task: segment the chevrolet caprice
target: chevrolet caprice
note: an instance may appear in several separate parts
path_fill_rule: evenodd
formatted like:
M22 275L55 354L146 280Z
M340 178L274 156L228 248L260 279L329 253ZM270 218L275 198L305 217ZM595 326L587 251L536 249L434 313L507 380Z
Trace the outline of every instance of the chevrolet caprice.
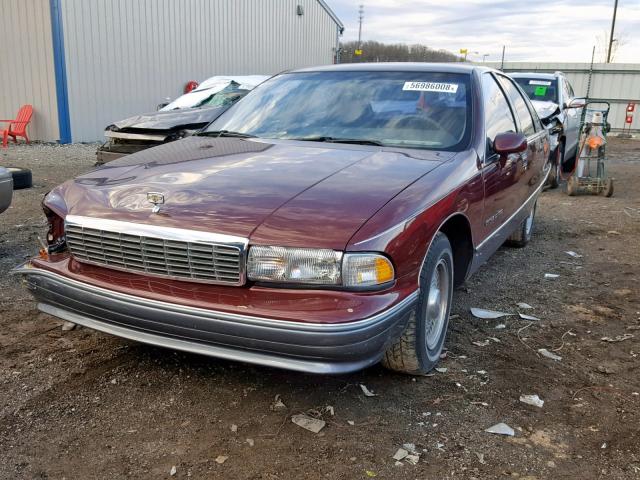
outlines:
M107 333L150 344L232 360L308 372L344 374L381 362L391 369L412 374L429 372L438 362L446 336L454 290L505 242L521 247L531 239L538 196L548 172L548 137L529 101L514 81L495 69L455 64L379 64L330 65L282 73L260 85L197 135L127 156L62 184L46 195L43 204L49 227L46 250L14 270L24 278L42 312Z

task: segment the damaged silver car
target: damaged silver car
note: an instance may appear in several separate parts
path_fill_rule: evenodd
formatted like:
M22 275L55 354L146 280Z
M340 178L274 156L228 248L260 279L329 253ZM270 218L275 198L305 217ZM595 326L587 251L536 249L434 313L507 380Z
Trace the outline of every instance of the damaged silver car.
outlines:
M562 72L551 73L527 72L509 73L530 99L540 118L550 134L551 145L550 160L552 164L552 169L548 178L548 185L552 188L557 187L564 171L569 172L573 170L578 146L580 123L584 99L576 96L570 83Z
M181 96L156 112L138 115L110 124L105 130L106 142L97 149L97 165L101 165L126 155L192 135L216 119L233 104L269 77L262 75L251 75L249 76L215 76L205 81L192 91Z

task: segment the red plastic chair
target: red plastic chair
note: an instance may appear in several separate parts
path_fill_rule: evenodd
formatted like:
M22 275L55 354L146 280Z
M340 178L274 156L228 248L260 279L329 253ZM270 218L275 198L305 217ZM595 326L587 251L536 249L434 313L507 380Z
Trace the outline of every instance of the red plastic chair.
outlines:
M8 140L9 136L13 138L14 143L17 143L17 136L25 138L26 142L30 143L26 130L27 126L30 122L33 113L33 109L32 105L23 105L18 112L16 119L12 120L0 120L0 123L7 123L9 124L7 129L2 130L2 147L7 149Z

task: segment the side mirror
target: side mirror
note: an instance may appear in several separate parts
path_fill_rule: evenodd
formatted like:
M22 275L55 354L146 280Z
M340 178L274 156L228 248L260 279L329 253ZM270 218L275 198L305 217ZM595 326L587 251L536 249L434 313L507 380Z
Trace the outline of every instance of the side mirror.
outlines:
M514 153L518 153L526 151L528 145L525 135L521 133L509 132L505 132L497 135L494 140L494 151L502 157L505 157L509 154Z
M569 109L580 108L584 108L586 104L586 100L583 98L575 98L568 104L567 104L565 108Z

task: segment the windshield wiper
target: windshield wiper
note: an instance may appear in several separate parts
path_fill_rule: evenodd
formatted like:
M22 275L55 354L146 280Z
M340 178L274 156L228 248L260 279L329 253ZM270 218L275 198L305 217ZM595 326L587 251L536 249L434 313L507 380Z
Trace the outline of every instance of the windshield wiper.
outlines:
M328 136L316 136L314 137L288 138L286 140L307 141L334 143L357 144L367 145L384 146L386 145L380 141L363 139L345 138L334 137Z
M223 137L246 138L256 138L256 136L254 135L226 130L221 130L219 131L206 131L198 133L198 135L203 136Z

